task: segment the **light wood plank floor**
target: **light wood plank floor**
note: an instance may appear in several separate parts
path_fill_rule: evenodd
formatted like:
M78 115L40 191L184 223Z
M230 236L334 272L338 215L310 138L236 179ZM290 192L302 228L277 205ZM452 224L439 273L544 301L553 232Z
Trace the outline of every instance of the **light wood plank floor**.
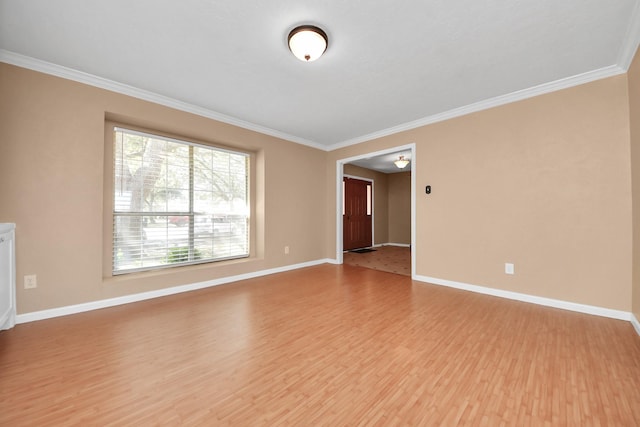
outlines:
M97 311L21 325L0 333L0 426L97 425L270 425L321 426L364 425L519 425L605 425L640 426L640 340L630 323L543 307L414 282L407 277L359 267L324 265L203 290Z
M359 266L389 272L411 276L411 248L394 246L381 246L375 248L374 252L363 253L345 252L343 255L343 264Z

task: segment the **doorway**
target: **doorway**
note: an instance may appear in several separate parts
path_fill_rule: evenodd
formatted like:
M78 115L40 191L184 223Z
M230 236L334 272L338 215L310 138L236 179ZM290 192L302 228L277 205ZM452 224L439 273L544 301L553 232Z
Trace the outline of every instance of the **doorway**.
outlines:
M369 181L343 176L343 251L370 247L373 245L372 238L372 222L373 206L372 201L373 193L372 189L373 183Z
M416 151L415 142L405 145L337 160L336 167L336 263L343 264L344 257L353 253L353 248L374 246L376 251L368 254L382 255L382 246L401 246L410 251L410 274L413 279L416 275L416 253L418 249L416 242L416 171L415 167L416 157ZM359 238L346 236L350 233L350 225L345 217L348 208L344 198L347 188L345 177L351 178L362 179L359 173L352 173L352 167L349 172L345 172L345 165L351 165L388 174L390 171L383 168L394 164L394 158L398 160L398 155L404 155L411 160L409 171L410 187L410 212L410 244L395 245L392 241L387 244L384 236L378 238L377 230L375 236L381 242L377 243L371 240L354 243L351 241ZM382 170L377 167L370 167L371 165L381 166ZM364 179L370 178L366 173ZM375 192L379 192L376 185ZM368 227L369 231L374 227ZM380 226L377 221L376 227ZM371 220L375 217L373 213ZM372 193L372 198L376 196ZM388 212L385 208L384 212Z

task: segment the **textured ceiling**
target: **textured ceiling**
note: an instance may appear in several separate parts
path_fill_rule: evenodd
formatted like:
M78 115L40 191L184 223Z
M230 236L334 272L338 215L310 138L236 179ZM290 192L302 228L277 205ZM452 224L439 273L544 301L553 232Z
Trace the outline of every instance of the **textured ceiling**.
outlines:
M45 70L150 99L198 113L297 142L328 150L488 106L625 71L638 44L639 0L406 0L348 0L272 0L263 2L252 0L115 0L105 1L67 0L0 0L0 61ZM306 23L320 25L329 35L329 48L324 56L311 64L298 61L287 49L286 36L293 27Z
M349 163L358 166L378 171L384 173L391 173L408 172L412 170L412 166L411 162L412 158L412 151L409 149L408 149L376 156L362 158L357 160L350 161ZM394 163L394 161L398 160L401 155L405 159L410 161L408 165L403 169L399 169Z

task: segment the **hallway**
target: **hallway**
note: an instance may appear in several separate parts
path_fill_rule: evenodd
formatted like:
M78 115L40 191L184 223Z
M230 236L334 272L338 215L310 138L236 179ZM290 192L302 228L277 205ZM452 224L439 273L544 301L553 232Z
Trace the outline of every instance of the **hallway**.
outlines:
M372 252L363 253L345 252L343 255L343 263L345 264L364 267L372 269L394 273L407 276L411 276L411 248L407 247L391 246L382 246L378 247L374 247Z

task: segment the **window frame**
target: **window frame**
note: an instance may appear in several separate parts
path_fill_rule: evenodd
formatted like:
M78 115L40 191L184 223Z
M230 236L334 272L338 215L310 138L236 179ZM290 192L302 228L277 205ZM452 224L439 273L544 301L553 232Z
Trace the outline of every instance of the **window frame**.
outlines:
M226 261L235 261L255 257L255 207L253 195L255 190L254 174L255 164L255 153L241 149L222 146L186 136L181 136L131 125L109 120L105 120L105 153L104 236L103 277L110 277L122 276L133 273L153 272L180 267L208 264L220 264ZM117 131L121 131L142 136L164 140L190 147L190 161L193 161L193 151L191 147L195 147L238 155L245 157L246 177L246 190L245 194L247 203L245 216L246 226L246 251L242 254L225 257L200 259L182 262L175 262L151 266L116 270L114 255L115 241L114 237L116 216L123 214L115 211L115 148ZM176 216L190 216L190 228L188 236L190 252L193 248L193 242L196 237L194 233L194 213L193 195L196 190L193 179L189 180L189 212L167 212L144 211L127 214L141 217L146 216Z

